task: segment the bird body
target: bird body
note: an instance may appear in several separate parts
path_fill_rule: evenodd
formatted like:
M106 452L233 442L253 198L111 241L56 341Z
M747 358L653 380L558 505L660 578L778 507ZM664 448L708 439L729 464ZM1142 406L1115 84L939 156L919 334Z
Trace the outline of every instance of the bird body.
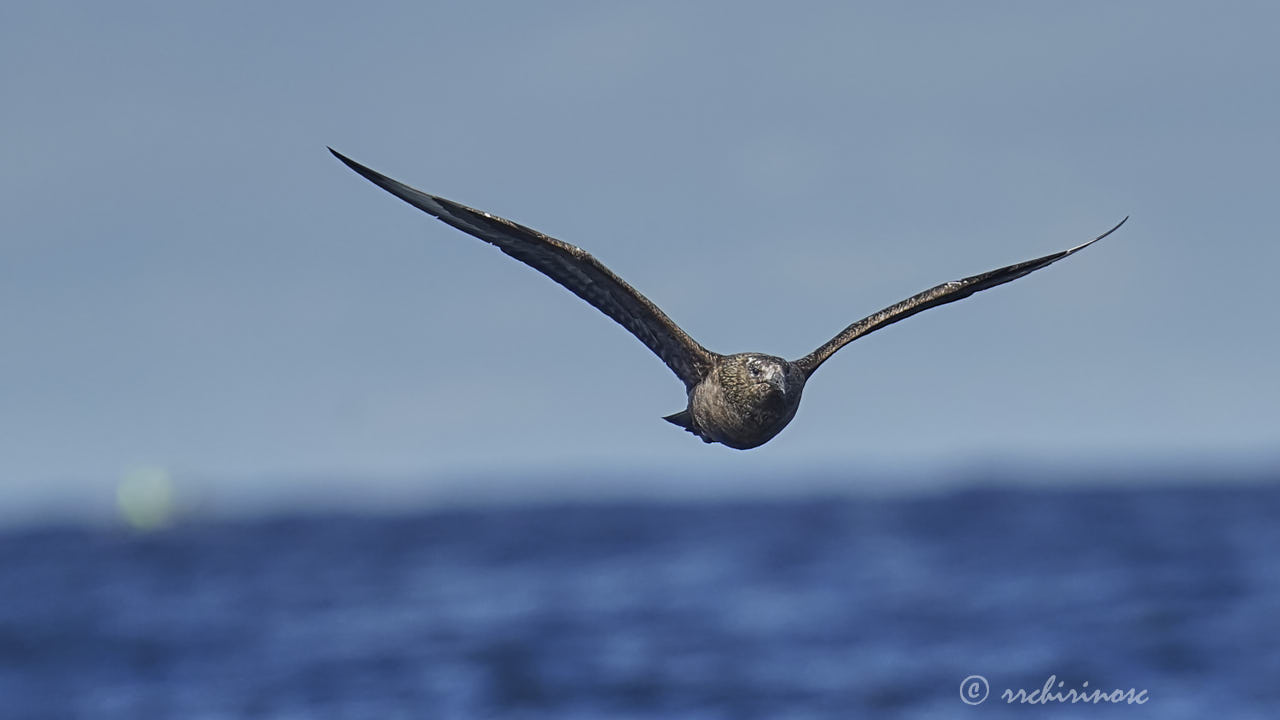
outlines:
M702 347L669 318L658 307L582 249L513 222L409 187L343 156L330 148L331 153L353 170L394 195L450 225L491 244L551 278L619 323L650 349L684 382L688 399L687 408L664 418L710 443L719 443L735 449L757 448L777 435L795 416L805 384L817 368L836 351L857 338L922 311L1022 277L1083 249L1118 229L1128 218L1094 239L1074 248L933 287L854 323L808 355L793 361L762 353L717 354Z
M778 434L795 416L806 379L799 367L783 358L756 353L742 353L720 357L705 378L690 390L688 409L665 419L683 427L708 443L717 442L736 449L750 449L763 444Z

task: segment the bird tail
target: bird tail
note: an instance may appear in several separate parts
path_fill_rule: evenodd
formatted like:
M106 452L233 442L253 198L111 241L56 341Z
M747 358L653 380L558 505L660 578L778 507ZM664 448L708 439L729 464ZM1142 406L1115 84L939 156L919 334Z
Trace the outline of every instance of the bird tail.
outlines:
M696 432L693 425L691 415L687 409L664 417L663 419L669 422L679 426L691 432Z
M667 421L680 427L702 439L708 443L713 442L702 435L700 431L695 425L690 413L687 409L662 418Z

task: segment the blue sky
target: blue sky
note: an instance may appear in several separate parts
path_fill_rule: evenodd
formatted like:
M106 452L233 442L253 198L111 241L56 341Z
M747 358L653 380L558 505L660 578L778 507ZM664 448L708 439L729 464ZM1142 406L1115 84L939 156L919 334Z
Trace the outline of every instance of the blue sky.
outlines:
M1174 464L1199 457L1263 462L1277 455L1280 357L1272 287L1280 257L1274 215L1280 148L1278 9L1270 3L877 4L609 3L117 3L23 3L0 10L4 140L0 155L0 471L14 504L100 501L133 468L166 467L196 495L230 499L351 492L339 478L363 477L370 495L488 476L541 478L548 487L567 474L659 474L672 486L706 477L763 477L779 489L805 470L957 468L990 461ZM813 377L794 423L770 444L749 453L704 445L659 418L683 406L680 383L627 332L538 274L386 195L330 158L326 144L409 184L513 219L585 248L654 300L709 349L801 356L856 319L934 284L1072 246L1133 215L1128 225L1098 246L1033 276L883 330L846 348Z

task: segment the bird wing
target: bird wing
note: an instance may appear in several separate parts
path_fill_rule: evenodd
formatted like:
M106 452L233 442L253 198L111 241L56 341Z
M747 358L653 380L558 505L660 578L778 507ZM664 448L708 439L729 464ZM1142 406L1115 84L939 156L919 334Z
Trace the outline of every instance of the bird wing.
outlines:
M652 302L617 276L591 255L579 248L503 218L422 192L385 176L346 157L330 148L330 152L350 168L393 195L450 225L495 246L508 255L540 271L626 328L659 357L690 389L699 382L713 364L715 355L697 343Z
M808 377L826 360L843 346L864 335L928 309L965 298L977 292L1006 283L1038 270L1081 250L1111 234L1127 221L1128 216L1113 228L1090 241L1070 249L936 286L878 312L850 325L829 341L808 355L795 361Z

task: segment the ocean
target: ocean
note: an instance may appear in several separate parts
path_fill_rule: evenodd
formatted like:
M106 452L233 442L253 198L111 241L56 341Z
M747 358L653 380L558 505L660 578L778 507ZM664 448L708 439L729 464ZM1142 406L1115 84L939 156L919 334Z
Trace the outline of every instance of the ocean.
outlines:
M919 497L825 497L785 500L587 503L436 510L390 516L326 515L188 522L148 534L101 526L25 527L0 534L0 717L7 719L402 718L1125 718L1276 718L1280 707L1280 485L1215 485L1176 487L952 490Z

